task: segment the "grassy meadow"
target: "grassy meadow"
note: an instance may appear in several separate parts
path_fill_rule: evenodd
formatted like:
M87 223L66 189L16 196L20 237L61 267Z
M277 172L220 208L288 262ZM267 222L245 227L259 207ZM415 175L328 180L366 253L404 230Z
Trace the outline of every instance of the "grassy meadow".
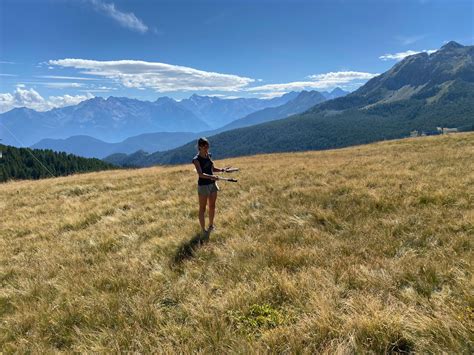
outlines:
M191 163L178 166L97 172L36 181L17 181L0 184L0 352L101 352L105 351L235 353L389 353L393 352L474 353L473 237L474 233L474 132L404 139L334 150L250 156L216 161L216 166L233 165L242 170L228 175L239 179L238 184L221 181L215 221L217 228L206 241L198 242L197 176Z

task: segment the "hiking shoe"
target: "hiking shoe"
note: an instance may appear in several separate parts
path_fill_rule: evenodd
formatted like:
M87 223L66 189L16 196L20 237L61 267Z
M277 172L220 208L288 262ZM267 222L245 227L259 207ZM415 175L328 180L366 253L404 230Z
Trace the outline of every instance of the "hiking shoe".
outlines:
M207 230L207 232L210 232L216 229L215 225L213 224L214 225L210 225Z

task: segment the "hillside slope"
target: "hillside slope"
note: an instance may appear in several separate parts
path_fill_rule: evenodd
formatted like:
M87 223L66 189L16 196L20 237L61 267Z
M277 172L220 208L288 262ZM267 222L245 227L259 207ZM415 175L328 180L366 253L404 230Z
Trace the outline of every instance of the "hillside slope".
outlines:
M99 140L89 136L74 136L64 139L44 139L31 146L31 148L42 149L51 149L55 151L61 151L85 157L90 157L103 158L116 153L132 154L139 150L143 150L149 152L163 151L177 147L186 143L198 136L198 134L190 132L158 132L154 133L146 133L130 137L118 143L110 143Z
M232 165L240 167L238 184L219 183L221 189L217 202L216 230L201 247L193 241L199 228L197 217L196 175L191 165L100 172L36 181L9 182L0 186L0 352L103 351L239 353L288 352L362 353L366 352L473 353L472 251L474 187L471 168L474 157L474 132L382 142L337 150L261 155L216 161L217 166Z
M299 113L303 112L312 107L326 100L325 96L321 93L317 91L306 91L304 90L299 93L297 97L280 106L267 108L250 114L242 118L233 121L217 130L216 131L220 132L233 129L250 126L274 120L280 119Z

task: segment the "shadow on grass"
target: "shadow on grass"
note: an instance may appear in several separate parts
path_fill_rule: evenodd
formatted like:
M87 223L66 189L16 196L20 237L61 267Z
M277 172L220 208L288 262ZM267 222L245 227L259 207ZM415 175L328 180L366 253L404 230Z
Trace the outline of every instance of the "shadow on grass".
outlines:
M199 233L195 234L190 240L182 243L178 248L172 260L172 264L176 266L191 258L195 256L195 253L198 248L209 241L209 233L207 232L202 235Z

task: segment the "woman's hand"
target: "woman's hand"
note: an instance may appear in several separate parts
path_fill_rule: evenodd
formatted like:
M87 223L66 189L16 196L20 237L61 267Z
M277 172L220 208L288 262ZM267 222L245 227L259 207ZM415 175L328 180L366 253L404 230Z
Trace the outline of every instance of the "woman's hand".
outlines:
M239 168L229 166L223 169L225 169L225 172L234 172L239 171Z

